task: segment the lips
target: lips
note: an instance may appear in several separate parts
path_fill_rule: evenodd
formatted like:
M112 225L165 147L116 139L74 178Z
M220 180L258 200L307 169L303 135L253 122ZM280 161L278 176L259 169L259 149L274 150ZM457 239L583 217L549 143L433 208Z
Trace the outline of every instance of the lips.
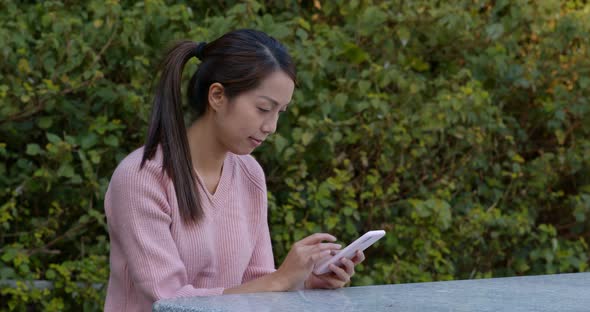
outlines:
M252 145L258 146L262 144L263 140L261 140L251 137L249 137L250 141L254 144Z

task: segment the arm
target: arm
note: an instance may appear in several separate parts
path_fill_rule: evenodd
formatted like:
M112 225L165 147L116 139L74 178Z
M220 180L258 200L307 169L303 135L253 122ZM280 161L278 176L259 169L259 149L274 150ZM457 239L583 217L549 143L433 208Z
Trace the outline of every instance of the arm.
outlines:
M224 294L272 291L284 291L288 290L288 286L282 276L276 272L268 223L268 218L267 193L265 179L263 170L253 158L248 157L244 160L249 162L252 175L252 182L262 197L262 204L259 208L259 213L257 234L253 252L251 258L242 278L242 285L234 288L225 290Z
M232 294L253 292L274 291L284 291L302 289L305 281L312 272L314 264L323 258L330 255L333 251L341 248L340 245L332 243L322 243L322 241L334 241L337 239L331 235L324 233L315 233L299 241L294 244L281 265L278 270L255 280L234 288L224 290L224 294Z
M268 274L251 281L245 283L239 286L232 288L228 288L223 291L223 294L237 294L244 293L267 292L272 292L287 291L291 289L290 284L288 280L282 274L277 271Z
M120 246L121 253L116 256L121 256L126 264L129 276L142 301L149 301L153 302L160 299L176 297L217 295L223 292L223 288L205 289L196 288L189 284L186 269L181 259L170 231L170 227L172 220L165 186L166 180L159 167L149 163L141 170L133 162L123 162L115 172L111 180L105 201L105 205L111 242Z
M246 293L253 292L276 291L285 291L289 290L288 283L281 274L276 271L273 257L272 248L268 224L266 218L266 213L263 213L262 224L251 260L244 274L241 286L234 288L225 290L224 294Z
M267 192L263 172L259 178L260 192L262 199L262 205L261 205L258 219L257 234L253 252L249 263L244 273L242 284L272 273L276 272L274 260L268 220Z
M242 283L245 283L275 272L276 271L274 261L270 236L268 225L265 220L259 231L259 232L252 256L243 276Z

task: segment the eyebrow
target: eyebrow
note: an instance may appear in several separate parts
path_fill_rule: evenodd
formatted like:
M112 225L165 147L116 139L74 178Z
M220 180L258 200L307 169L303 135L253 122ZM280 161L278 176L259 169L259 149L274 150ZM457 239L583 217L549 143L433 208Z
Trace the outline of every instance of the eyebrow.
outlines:
M258 97L263 98L267 100L272 103L275 107L280 105L277 101L267 96L261 95ZM288 104L283 108L287 109L288 105Z

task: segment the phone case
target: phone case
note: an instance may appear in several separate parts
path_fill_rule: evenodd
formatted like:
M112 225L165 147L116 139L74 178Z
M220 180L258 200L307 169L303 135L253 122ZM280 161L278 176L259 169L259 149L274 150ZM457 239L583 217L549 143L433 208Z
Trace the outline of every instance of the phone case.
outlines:
M342 258L346 258L350 259L353 258L357 250L363 251L384 236L386 232L383 230L374 230L366 233L360 237L343 249L341 250L333 256L319 263L317 263L313 271L314 274L319 275L324 274L330 272L329 265L334 264L339 265L337 264Z

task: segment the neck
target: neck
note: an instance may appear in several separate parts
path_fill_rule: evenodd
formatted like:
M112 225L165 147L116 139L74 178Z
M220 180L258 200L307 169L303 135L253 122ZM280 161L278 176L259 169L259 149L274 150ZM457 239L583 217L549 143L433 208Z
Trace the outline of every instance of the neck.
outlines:
M207 116L198 119L188 128L187 133L193 168L201 175L215 175L220 174L227 152L227 151L213 135L214 132L211 126L211 122L209 122Z

